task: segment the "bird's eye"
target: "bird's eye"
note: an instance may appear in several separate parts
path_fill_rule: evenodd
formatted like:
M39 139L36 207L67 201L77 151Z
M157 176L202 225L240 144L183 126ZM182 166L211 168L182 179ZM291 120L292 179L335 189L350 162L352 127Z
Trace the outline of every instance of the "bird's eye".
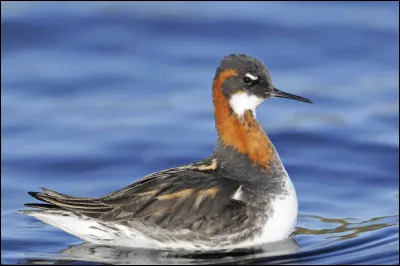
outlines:
M246 76L246 77L243 78L243 81L247 84L252 84L253 80L250 78Z

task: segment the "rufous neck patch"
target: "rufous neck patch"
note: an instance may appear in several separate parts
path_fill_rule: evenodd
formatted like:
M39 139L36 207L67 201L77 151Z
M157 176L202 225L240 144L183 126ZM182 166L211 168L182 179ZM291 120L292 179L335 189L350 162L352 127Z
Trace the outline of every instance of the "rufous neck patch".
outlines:
M223 84L226 79L238 74L234 69L228 69L220 72L214 80L213 87L213 101L215 110L214 114L216 122L216 126L220 140L224 145L231 146L240 153L247 155L254 165L265 169L269 168L269 164L276 158L276 153L272 144L250 110L244 112L243 116L240 117L235 114L230 107L228 99L223 95L222 90Z

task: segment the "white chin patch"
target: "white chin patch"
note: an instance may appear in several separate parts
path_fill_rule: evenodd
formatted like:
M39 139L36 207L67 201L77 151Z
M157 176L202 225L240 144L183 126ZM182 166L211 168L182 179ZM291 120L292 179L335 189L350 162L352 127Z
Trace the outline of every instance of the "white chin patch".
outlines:
M258 105L264 101L265 100L254 95L250 95L250 94L243 92L239 92L241 93L236 93L232 95L229 101L229 103L232 109L238 116L243 116L244 112L248 110L252 111L252 112L255 117L255 109Z

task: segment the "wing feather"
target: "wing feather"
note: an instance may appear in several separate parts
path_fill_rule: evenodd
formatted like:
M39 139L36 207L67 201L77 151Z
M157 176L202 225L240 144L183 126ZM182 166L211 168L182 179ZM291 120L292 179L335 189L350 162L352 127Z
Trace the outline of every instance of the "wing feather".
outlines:
M214 233L232 224L232 220L247 219L245 208L247 204L231 198L242 184L238 181L219 176L214 168L206 167L181 167L166 170L152 174L124 188L99 198L90 198L74 197L43 188L43 193L35 192L29 193L34 197L49 204L35 205L41 208L51 208L56 207L87 215L105 222L124 222L128 223L140 220L146 224L153 224L166 229L183 228L210 233Z

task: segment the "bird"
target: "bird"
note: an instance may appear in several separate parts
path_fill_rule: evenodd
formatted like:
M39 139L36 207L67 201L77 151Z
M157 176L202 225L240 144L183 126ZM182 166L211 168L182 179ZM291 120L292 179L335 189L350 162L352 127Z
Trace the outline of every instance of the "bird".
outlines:
M260 59L244 54L230 54L223 57L216 70L212 85L212 97L217 138L214 149L207 158L191 163L150 174L129 185L118 190L97 198L77 197L64 194L43 187L41 192L27 192L42 203L28 203L24 205L35 209L21 210L20 213L31 216L91 243L144 248L202 250L217 250L247 247L287 239L292 233L296 224L298 212L298 203L295 188L273 144L256 118L256 107L266 100L274 97L291 99L313 104L310 99L281 91L274 86L268 69Z

